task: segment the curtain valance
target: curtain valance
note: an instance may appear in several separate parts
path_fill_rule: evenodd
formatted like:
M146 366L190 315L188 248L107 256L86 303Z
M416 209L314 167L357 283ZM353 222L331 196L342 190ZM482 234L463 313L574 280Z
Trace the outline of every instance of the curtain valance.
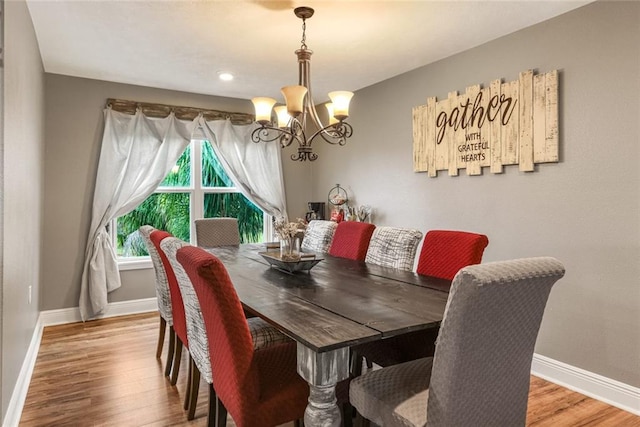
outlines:
M153 103L149 103L109 98L106 103L106 107L118 112L133 115L140 109L146 117L155 118L167 118L172 112L178 120L187 120L192 121L201 115L207 121L224 120L228 119L235 125L250 124L255 121L253 114L234 112L229 112L218 110L179 106Z

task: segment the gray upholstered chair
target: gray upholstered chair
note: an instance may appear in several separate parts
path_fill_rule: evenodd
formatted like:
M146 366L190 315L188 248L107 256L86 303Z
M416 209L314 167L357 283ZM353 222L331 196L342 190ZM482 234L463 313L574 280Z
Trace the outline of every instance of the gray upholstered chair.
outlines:
M237 218L218 217L220 218L204 218L195 220L196 238L197 246L206 248L211 247L234 245L240 245L240 236Z
M157 250L151 241L150 236L155 228L146 224L139 228L139 232L145 243L149 254L151 258L155 273L155 286L160 322L159 334L156 353L156 358L160 358L162 352L167 326L169 327L169 345L167 353L167 359L165 371L165 376L169 376L171 372L175 342L175 333L173 329L173 323L171 301L167 275Z
M209 406L209 423L214 422L215 416L216 400L215 391L212 386L213 382L207 335L199 301L191 282L182 265L177 261L177 253L180 248L192 245L174 237L167 237L162 241L161 246L174 271L182 296L184 305L190 356L187 392L185 398L185 407L188 420L192 420L195 415L200 379L204 379L210 387ZM247 319L255 350L271 345L291 341L284 334L258 317Z
M313 220L308 223L301 246L301 250L305 251L323 253L327 253L331 245L335 231L337 227L337 223L333 221L323 220Z
M465 267L454 278L433 358L425 358L369 372L353 380L350 387L350 401L361 416L382 426L524 426L526 421L531 365L536 339L548 297L554 283L564 275L564 266L557 260L548 256L482 264Z
M376 227L370 240L365 261L385 267L388 267L411 271L414 266L417 248L422 237L422 233L418 230L396 227L383 226L381 227Z

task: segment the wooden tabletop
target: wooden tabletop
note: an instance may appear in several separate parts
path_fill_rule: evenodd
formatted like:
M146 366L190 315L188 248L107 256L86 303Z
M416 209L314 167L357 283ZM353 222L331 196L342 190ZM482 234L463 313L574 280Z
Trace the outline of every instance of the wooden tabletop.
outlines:
M263 318L297 341L318 353L412 331L437 326L442 319L448 295L449 281L421 276L414 273L385 268L365 263L321 254L323 260L308 272L287 273L271 267L258 252L266 250L264 245L255 244L208 249L221 259L228 271L241 301L247 310Z

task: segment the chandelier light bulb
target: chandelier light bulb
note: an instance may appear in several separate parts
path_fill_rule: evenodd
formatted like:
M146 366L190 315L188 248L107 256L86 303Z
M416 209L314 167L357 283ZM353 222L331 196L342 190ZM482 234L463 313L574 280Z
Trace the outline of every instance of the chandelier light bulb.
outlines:
M327 108L329 119L329 124L331 125L339 122L339 120L334 117L334 107L333 103L329 102L330 103L326 103L325 106Z
M251 99L254 105L256 117L256 121L262 125L265 125L271 122L271 115L272 109L276 102L276 100L272 98L264 97L256 97Z
M291 119L291 117L287 111L287 107L283 105L282 106L278 106L274 108L274 110L277 116L278 123L278 127L280 128L284 128L288 127Z
M333 116L340 121L344 120L348 117L349 113L349 105L350 101L353 96L353 93L348 91L335 91L328 94L333 104L334 114Z
M281 91L285 99L289 115L296 117L304 111L304 100L308 90L305 86L295 85L293 86L286 86L281 89Z

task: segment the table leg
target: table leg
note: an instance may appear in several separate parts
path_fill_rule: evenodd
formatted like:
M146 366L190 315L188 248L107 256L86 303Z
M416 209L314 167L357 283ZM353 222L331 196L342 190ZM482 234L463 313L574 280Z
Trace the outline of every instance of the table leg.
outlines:
M339 427L341 423L341 416L339 408L336 403L335 387L338 382L348 377L349 371L349 348L347 347L320 353L314 351L306 347L302 343L297 343L297 372L310 384L310 395L304 418L305 427L321 426L326 427Z

